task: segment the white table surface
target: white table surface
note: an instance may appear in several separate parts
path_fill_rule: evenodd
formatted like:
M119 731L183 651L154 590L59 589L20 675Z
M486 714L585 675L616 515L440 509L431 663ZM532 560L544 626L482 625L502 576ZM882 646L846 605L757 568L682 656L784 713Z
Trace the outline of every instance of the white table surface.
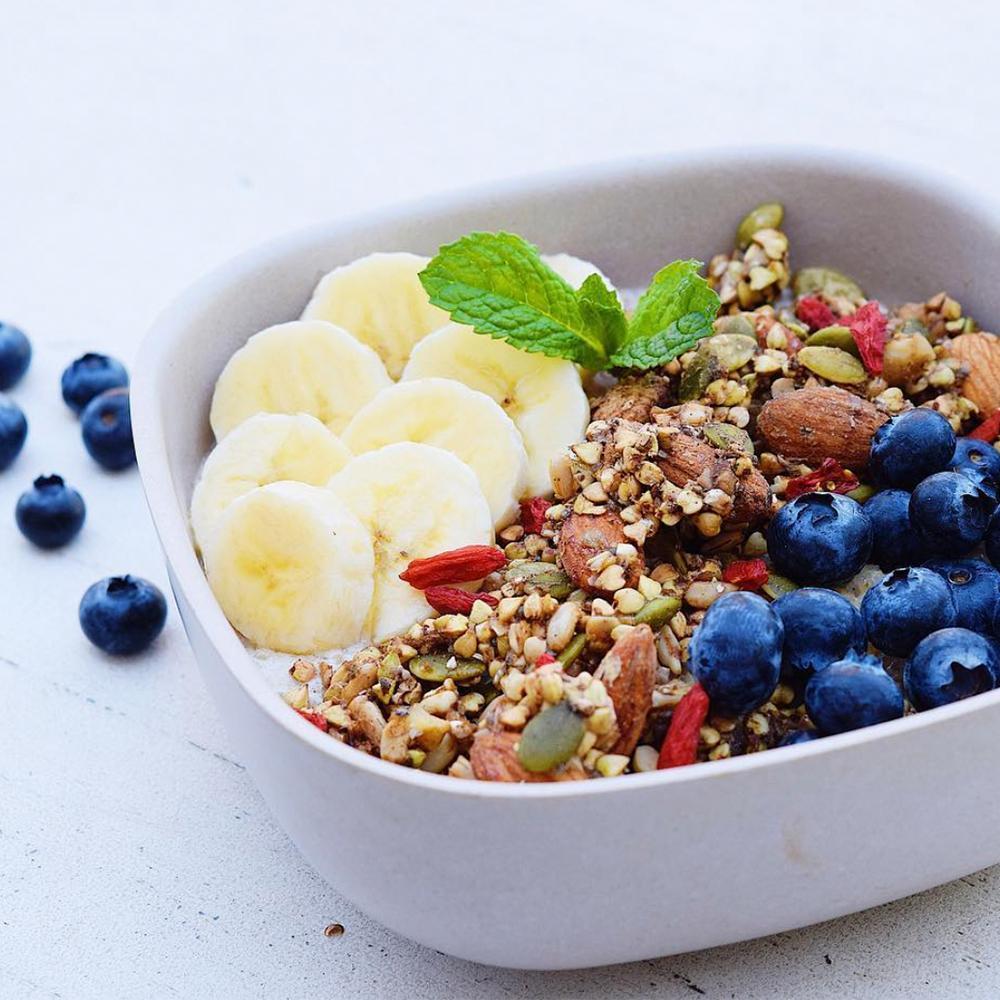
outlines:
M736 143L806 142L881 152L959 176L986 193L998 174L996 17L986 2L793 4L612 2L368 3L239 0L63 3L2 0L0 21L0 314L29 330L36 352L30 373L14 393L32 422L28 446L0 481L0 997L6 998L591 997L976 996L1000 991L1000 870L994 869L912 899L834 923L712 952L587 972L534 975L473 966L414 946L368 920L309 870L273 821L229 744L201 682L174 608L154 652L134 662L111 662L89 647L76 626L76 605L88 583L125 570L167 584L135 471L105 475L89 461L57 389L62 366L85 349L104 349L130 362L144 329L173 295L208 268L262 239L318 220L481 181L592 161ZM11 514L16 497L35 474L61 472L85 494L90 514L82 537L63 553L41 554L19 538ZM946 807L946 792L928 788L928 809ZM323 937L331 920L346 926L344 937Z

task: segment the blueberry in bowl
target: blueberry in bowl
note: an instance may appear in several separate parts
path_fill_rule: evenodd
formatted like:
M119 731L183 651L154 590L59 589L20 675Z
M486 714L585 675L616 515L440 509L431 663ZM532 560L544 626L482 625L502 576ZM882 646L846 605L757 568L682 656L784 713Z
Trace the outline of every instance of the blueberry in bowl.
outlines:
M781 620L764 599L752 593L740 592L723 595L709 607L690 644L690 670L709 695L714 710L724 714L741 715L764 703L777 686L780 674L784 630Z
M1000 509L992 517L988 525L985 540L985 552L987 557L994 566L1000 568Z
M873 437L868 471L881 486L911 489L928 476L946 468L955 451L956 443L955 435L947 419L934 410L920 407L908 411L881 426Z
M27 436L28 426L24 413L18 405L6 396L0 395L0 471L9 467L20 453L24 445Z
M128 372L122 363L116 359L106 355L89 351L69 364L63 372L61 378L61 391L63 399L73 412L79 415L93 398L110 389L127 387L129 383Z
M103 467L112 471L121 470L135 464L135 452L132 434L128 390L123 388L109 390L92 399L85 408L81 416L81 433L84 444L89 454Z
M95 646L112 655L132 655L143 651L155 640L162 630L166 619L167 607L163 594L155 585L141 578L125 575L106 578L91 585L84 594L79 606L79 621L84 634Z
M864 655L846 657L817 672L807 685L805 699L809 716L821 735L831 735L862 728L901 717L905 711L902 693L876 657Z
M784 627L783 667L791 673L808 673L821 669L853 652L859 654L865 652L866 640L865 626L861 614L845 597L833 591L808 587L789 592L773 603L772 608L781 620Z
M820 734L816 730L802 729L790 733L783 738L778 744L779 747L784 747L809 743L821 738Z
M884 654L896 657L908 656L920 641L934 631L952 626L956 618L956 611L951 589L945 578L930 569L915 567L894 570L865 594L860 608L870 642Z
M864 512L871 522L873 530L873 544L871 560L885 571L921 563L926 557L925 547L913 528L909 515L910 493L901 489L887 489L874 495L864 506Z
M950 557L965 555L983 541L990 518L996 508L996 501L977 484L965 476L955 472L941 472L930 476L917 485L911 496L909 511L911 521L917 534L930 554Z
M990 633L994 610L1000 598L1000 572L983 559L971 558L959 560L934 559L924 563L925 567L941 575L949 583L956 611L955 626L981 633Z
M992 484L994 491L1000 489L1000 452L987 442L970 437L957 438L955 451L948 466L949 470L972 476L980 485L985 480Z
M17 501L15 512L16 522L21 533L31 542L40 548L53 549L66 545L78 534L84 523L86 512L85 504L79 492L66 484L59 475L45 475L35 479L31 488L23 493Z
M904 667L903 680L908 700L919 712L964 699L994 689L1000 680L1000 647L995 640L964 628L946 628L931 634L920 642Z
M29 366L32 354L31 344L25 333L19 328L9 323L0 322L0 391L12 388L23 376Z
M872 526L862 506L847 496L831 493L809 493L798 497L786 504L771 521L767 531L768 552L777 572L803 585L826 585L844 582L858 573L868 560L873 546Z

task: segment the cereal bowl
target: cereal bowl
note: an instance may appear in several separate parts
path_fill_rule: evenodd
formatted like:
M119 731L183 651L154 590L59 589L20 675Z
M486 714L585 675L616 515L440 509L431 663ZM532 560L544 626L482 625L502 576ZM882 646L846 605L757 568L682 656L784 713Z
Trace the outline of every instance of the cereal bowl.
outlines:
M468 230L515 230L547 250L567 250L593 261L623 287L637 286L665 258L711 254L749 204L779 198L787 208L798 253L867 278L874 294L900 301L946 287L984 318L1000 313L1000 294L988 277L1000 264L1000 212L904 168L825 152L738 153L704 155L570 172L307 230L252 251L203 279L164 314L144 341L132 389L133 423L140 469L185 629L231 739L280 824L313 867L377 921L427 946L482 963L532 969L573 968L656 957L775 933L859 910L936 885L1000 861L1000 804L993 792L1000 756L993 733L1000 720L1000 692L821 741L694 767L585 782L521 785L463 781L391 765L331 740L298 719L276 696L214 600L192 544L186 514L198 468L210 444L208 413L214 382L231 354L257 329L298 317L319 277L340 263L387 246L427 253Z

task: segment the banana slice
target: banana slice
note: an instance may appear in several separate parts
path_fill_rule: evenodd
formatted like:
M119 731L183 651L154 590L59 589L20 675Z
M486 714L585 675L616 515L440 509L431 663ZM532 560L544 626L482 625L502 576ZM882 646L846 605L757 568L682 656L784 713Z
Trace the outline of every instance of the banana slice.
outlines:
M581 440L590 418L589 404L576 366L569 361L526 352L457 324L450 324L424 338L415 348L403 374L403 381L433 377L451 378L488 395L500 404L520 431L528 456L528 490L533 494L551 494L549 463L569 445Z
M376 351L394 379L399 377L414 344L429 332L449 322L449 315L431 304L417 276L427 266L428 258L408 253L375 253L334 270L320 280L302 318L327 320L343 328Z
M370 533L348 506L326 488L292 482L279 482L256 488L233 502L223 513L203 553L205 569L212 590L231 625L257 646L284 652L306 654L350 645L361 639L373 592L374 553Z
M353 458L329 483L329 489L347 503L371 532L375 552L374 597L366 622L366 632L377 642L403 631L432 612L422 593L398 578L412 560L471 544L488 544L493 540L492 521L488 505L473 471L452 453L430 445L407 442L392 444Z
M190 516L195 542L201 548L223 512L233 501L257 487L288 479L322 487L352 457L349 449L316 418L305 414L294 415L262 413L248 418L225 437L207 457L192 495Z
M347 332L327 322L311 320L285 323L271 327L252 336L229 360L216 383L210 414L211 426L218 440L255 413L307 413L316 417L335 433L339 433L357 410L391 382L378 355Z
M542 260L574 288L578 289L591 274L596 273L600 276L609 290L615 291L614 287L606 275L595 265L583 259L564 253L548 255L542 255Z
M433 445L453 453L473 470L489 505L494 527L504 527L514 520L527 485L528 460L520 432L503 410L492 398L451 379L429 378L398 383L382 391L355 415L343 434L344 443L357 455L395 442L408 441Z

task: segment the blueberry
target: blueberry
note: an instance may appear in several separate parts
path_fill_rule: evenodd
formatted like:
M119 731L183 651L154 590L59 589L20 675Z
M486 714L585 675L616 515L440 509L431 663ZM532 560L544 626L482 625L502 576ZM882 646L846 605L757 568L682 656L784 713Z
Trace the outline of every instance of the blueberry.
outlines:
M10 466L21 451L25 442L28 428L27 421L21 408L6 396L0 395L0 472Z
M36 546L48 549L61 547L71 541L80 531L84 523L86 510L84 502L79 492L65 484L59 475L49 475L36 478L31 489L21 494L16 506L15 515L17 524L22 534Z
M94 398L85 408L81 417L81 429L84 445L92 457L105 468L111 470L120 470L132 465L136 459L133 441L129 407L129 393L127 389L111 389Z
M832 591L816 588L802 588L785 594L772 604L772 608L781 620L784 628L783 666L790 671L808 672L821 669L845 657L849 652L864 653L866 645L866 635L862 617L855 607L844 597Z
M877 494L865 504L864 510L873 527L873 546L871 558L884 571L922 563L927 555L921 541L912 527L909 516L910 493L897 489L888 489Z
M930 555L958 557L966 554L978 545L985 536L990 517L996 508L996 503L987 493L965 476L952 472L941 472L928 477L915 488L911 496L909 512L911 522L918 536Z
M1000 678L1000 648L994 640L963 628L948 628L936 632L921 641L904 667L903 681L907 696L915 708L920 711L961 700L994 689Z
M987 480L992 484L994 492L1000 489L1000 453L989 443L974 438L964 437L957 440L954 454L948 467L950 470L969 475L982 485L982 480Z
M781 621L764 599L747 591L723 595L710 606L690 642L689 661L691 671L709 695L713 710L722 714L740 715L762 705L773 692L779 681L784 630Z
M903 695L877 658L870 656L852 656L831 665L813 676L806 689L806 705L809 717L822 736L854 730L901 717L904 710Z
M875 481L883 486L911 489L928 476L946 468L955 451L956 437L949 423L939 412L925 408L918 408L906 412L880 427L873 437L868 471Z
M990 633L995 606L1000 599L1000 572L981 559L950 560L939 559L926 562L925 566L942 576L949 583L956 611L955 626L982 633Z
M815 730L806 729L794 731L788 734L779 742L778 746L780 747L796 745L811 742L820 738L820 734Z
M866 593L862 601L861 610L870 642L883 653L896 657L908 656L919 642L930 633L953 625L957 616L949 584L943 577L931 570L917 567L894 570Z
M8 323L0 322L0 390L5 390L14 386L21 378L29 366L32 354L31 344L24 332L19 328Z
M873 541L872 526L862 507L847 496L828 493L809 493L798 497L786 504L770 522L767 535L769 556L777 572L801 584L826 585L845 581L857 574L870 557Z
M61 389L63 399L75 413L79 414L93 398L109 389L127 387L129 383L129 376L124 366L117 359L101 354L88 352L71 363L63 372L61 378Z
M985 538L985 550L987 557L995 567L1000 568L1000 509L998 509L990 520Z
M110 654L127 655L138 653L147 648L162 631L167 611L164 596L158 588L144 579L127 575L106 578L90 586L83 596L79 608L79 620L85 635L97 647Z

